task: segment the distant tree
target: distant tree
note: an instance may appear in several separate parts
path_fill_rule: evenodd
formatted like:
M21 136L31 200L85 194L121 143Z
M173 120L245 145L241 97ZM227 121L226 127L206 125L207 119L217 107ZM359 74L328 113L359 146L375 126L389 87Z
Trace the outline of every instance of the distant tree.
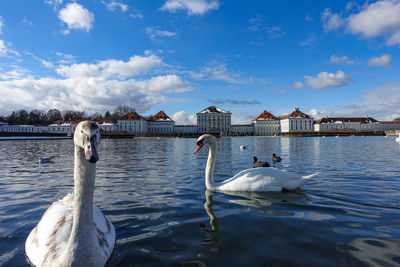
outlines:
M135 112L135 109L127 105L121 105L117 106L114 112L115 113L117 114L119 118L123 117L125 115L132 112Z
M46 124L47 120L46 119L46 114L44 111L35 109L36 110L32 110L29 114L29 116L28 120L29 124L38 125L42 125Z
M28 118L29 118L28 112L26 110L22 109L21 110L15 111L13 111L11 115L8 118L7 122L10 124L19 125L28 124L29 122Z
M72 121L85 119L86 117L86 115L84 111L76 111L68 110L63 112L63 119L67 121Z
M56 109L50 109L47 113L46 115L47 119L47 123L50 124L51 124L58 120L62 120L63 118L60 110Z
M395 118L394 121L400 121L400 116L399 118Z
M111 117L111 113L108 111L106 111L104 115L105 120L106 119L109 119Z
M89 117L89 119L94 120L99 120L103 119L103 117L101 113L97 112L95 113Z

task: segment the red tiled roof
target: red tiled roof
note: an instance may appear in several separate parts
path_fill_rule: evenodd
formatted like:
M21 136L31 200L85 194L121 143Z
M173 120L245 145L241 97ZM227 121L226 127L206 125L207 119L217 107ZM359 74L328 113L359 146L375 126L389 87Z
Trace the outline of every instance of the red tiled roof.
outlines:
M165 120L163 121L167 120L172 121L172 119L163 111L161 111L159 112L148 120L150 121L154 121Z
M52 123L53 124L59 125L64 124L77 124L83 121L88 120L86 119L81 119L79 120L72 120L74 121L68 120L58 120ZM99 119L97 120L90 120L100 124L107 123L111 123L113 122L107 119Z
M121 120L142 120L143 118L136 112L131 112L127 114L122 117Z
M261 120L268 120L266 119L273 120L278 120L280 119L274 116L274 115L267 111L264 111L257 116L257 117L252 120L252 121Z
M310 116L302 112L297 108L294 111L288 115L285 116L281 119L287 119L293 117L311 118Z
M82 119L80 120L73 120L75 121L67 120L58 120L52 123L53 124L59 125L64 124L78 124L80 122L85 120L86 119Z
M400 121L380 121L381 124L400 124Z
M359 122L364 124L378 122L378 121L373 118L369 117L334 117L330 118L323 118L317 121L316 124L326 123L345 122Z

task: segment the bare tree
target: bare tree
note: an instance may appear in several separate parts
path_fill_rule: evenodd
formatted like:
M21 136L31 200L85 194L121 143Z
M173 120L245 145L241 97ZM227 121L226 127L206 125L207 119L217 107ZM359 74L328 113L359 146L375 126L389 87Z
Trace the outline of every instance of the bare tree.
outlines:
M135 109L127 105L120 105L118 106L117 106L114 112L120 117L118 118L120 118L129 113L134 112L135 112Z

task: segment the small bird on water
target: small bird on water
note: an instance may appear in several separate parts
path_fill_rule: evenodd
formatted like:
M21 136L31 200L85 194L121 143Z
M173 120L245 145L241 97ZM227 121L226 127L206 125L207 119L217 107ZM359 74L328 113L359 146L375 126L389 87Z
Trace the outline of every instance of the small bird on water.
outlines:
M254 168L263 167L269 167L271 166L267 163L269 162L258 161L257 158L258 157L254 157L253 166Z
M281 158L275 154L273 154L272 157L272 161L275 162L280 162L281 160Z

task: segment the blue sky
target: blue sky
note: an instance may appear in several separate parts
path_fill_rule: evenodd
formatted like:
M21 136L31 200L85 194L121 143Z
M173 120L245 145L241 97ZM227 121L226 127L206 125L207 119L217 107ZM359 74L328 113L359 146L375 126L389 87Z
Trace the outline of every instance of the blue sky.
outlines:
M179 123L193 123L196 113L208 106L215 105L232 112L233 123L247 123L265 109L277 116L289 113L296 107L316 118L327 116L372 116L379 120L390 120L400 116L400 86L399 63L400 29L400 1L264 1L174 0L150 1L101 0L70 1L66 0L1 0L0 8L0 115L8 115L15 109L38 109L83 110L89 113L111 111L118 105L130 105L143 115L151 115L163 110Z

